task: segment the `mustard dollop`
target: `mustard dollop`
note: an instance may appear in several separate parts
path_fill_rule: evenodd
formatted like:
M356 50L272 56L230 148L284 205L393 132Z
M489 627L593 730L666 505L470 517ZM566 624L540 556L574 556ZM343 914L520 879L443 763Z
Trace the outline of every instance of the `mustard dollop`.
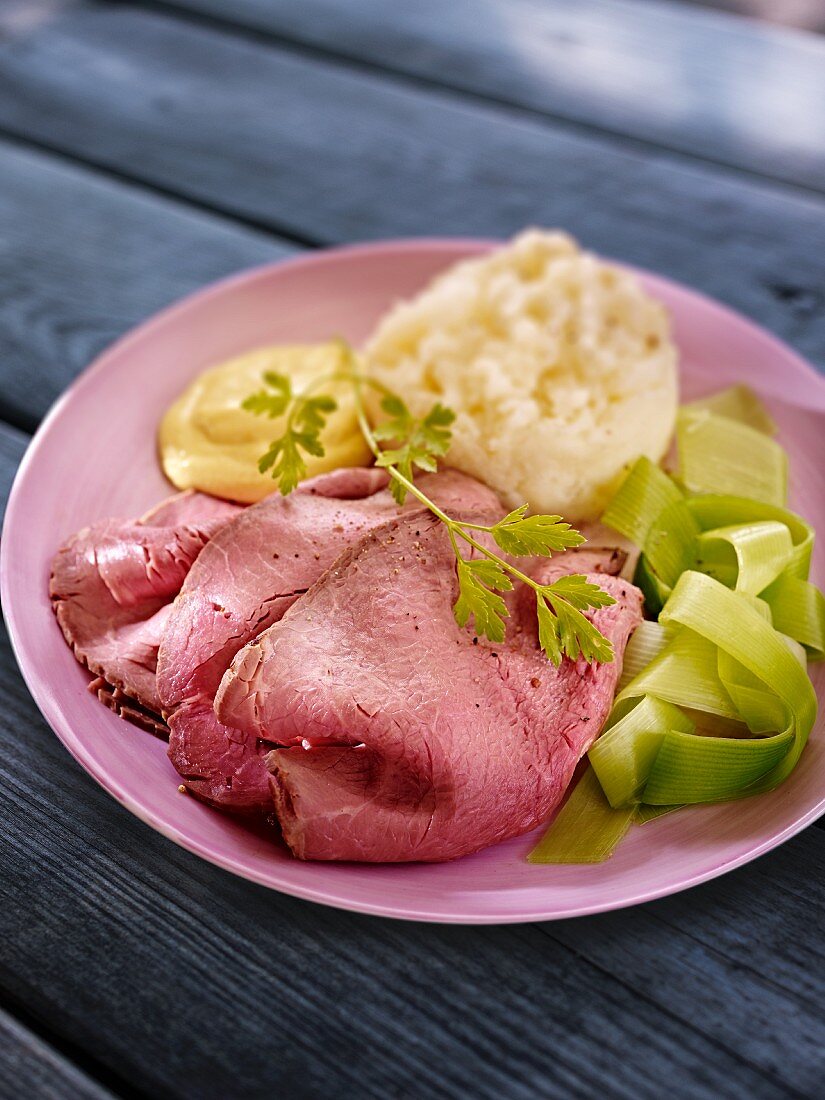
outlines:
M159 449L162 466L168 479L179 489L193 488L213 495L245 503L256 502L276 490L270 473L261 474L256 463L283 430L283 418L258 417L240 407L244 398L263 387L262 374L267 370L290 376L296 393L320 376L334 372L340 365L340 349L334 344L266 347L229 360L200 374L166 412L159 429ZM352 393L346 383L332 383L322 391L335 397L339 406L329 417L321 437L325 448L324 457L306 456L308 477L340 467L367 464L371 457L358 426Z

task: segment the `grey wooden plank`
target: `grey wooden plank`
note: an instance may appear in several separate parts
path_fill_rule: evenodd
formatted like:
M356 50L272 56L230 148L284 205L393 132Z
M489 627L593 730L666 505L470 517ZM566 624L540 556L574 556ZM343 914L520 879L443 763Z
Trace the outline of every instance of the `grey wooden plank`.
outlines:
M0 1008L0 1100L20 1100L20 1096L30 1096L40 1100L106 1100L113 1095L9 1014Z
M29 441L28 435L7 424L0 421L0 517L4 515L5 506L16 470L22 458ZM0 322L0 339L2 336L2 326Z
M744 993L737 982L737 965L721 953L716 980L728 996L701 999L704 1035L693 1030L697 1001L686 1014L670 989L624 967L617 981L572 923L557 927L454 928L389 922L311 906L230 877L174 846L119 808L79 770L45 728L2 648L0 655L0 767L0 828L6 840L0 859L0 986L77 1047L92 1049L110 1072L151 1094L169 1096L324 1096L509 1097L558 1096L659 1097L664 1080L676 1097L785 1097L816 1073L817 1006L765 976ZM749 1009L754 999L773 1020L777 1041L794 1046L794 1065L754 1066ZM810 831L764 861L787 866L787 877L803 876L812 859L821 860L825 837ZM738 921L744 939L760 932L751 908L755 869L738 871ZM656 952L681 959L690 948L690 930L669 925L655 944ZM632 937L639 913L600 917L604 938ZM691 893L692 910L712 920L714 902L702 888ZM765 904L787 905L784 891L762 875ZM811 1030L810 1042L797 1042L798 1027ZM821 996L825 974L810 975ZM821 900L822 880L810 884Z
M285 256L292 246L137 188L64 163L55 158L0 142L0 416L30 430L69 381L107 344L143 318L203 284L237 269Z
M441 93L392 85L390 81L157 15L124 7L73 11L0 48L0 126L105 166L279 230L320 242L426 233L504 235L530 223L565 226L601 252L657 269L701 288L760 320L816 361L825 364L825 206L824 201L706 167L689 166L671 156L633 150L616 140L588 138L504 109L461 103Z
M302 0L162 0L160 7L191 11L334 55L545 114L643 140L823 191L825 182L825 38L652 0L457 0L411 0L403 4L388 4L383 0Z
M680 1015L693 1013L693 1026L726 1047L739 1050L751 1064L777 1075L804 1096L817 1096L825 1068L825 1026L818 1000L819 977L825 972L822 932L825 928L822 900L800 898L796 892L812 879L825 882L825 852L813 847L807 854L804 872L792 874L783 860L769 861L748 874L747 900L736 877L719 880L702 889L703 903L696 907L693 891L638 909L630 922L592 919L547 928L548 933L642 992L666 989L670 1010ZM785 1027L794 1030L794 1057L788 1060L789 1034ZM788 890L782 907L775 906L778 892ZM774 987L771 998L763 996L766 981ZM778 1011L787 1026L775 1028Z

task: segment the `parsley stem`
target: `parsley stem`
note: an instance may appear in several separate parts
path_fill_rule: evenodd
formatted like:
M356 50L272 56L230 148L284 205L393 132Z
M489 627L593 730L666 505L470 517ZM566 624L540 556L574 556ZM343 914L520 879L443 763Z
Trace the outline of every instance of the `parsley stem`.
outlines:
M456 534L484 556L500 565L503 569L540 594L547 587L540 584L502 557L487 548L464 530L465 526L474 530L489 531L489 527L470 523L465 524L452 518L440 508L410 480L403 475L393 466L387 466L387 472L447 526L456 557L460 557L458 546L455 538ZM365 440L376 459L380 459L383 452L371 429L364 410L362 383L371 381L354 372L350 376L354 389L356 413L360 428Z
M486 525L476 524L464 521L460 521L460 525L464 528L470 530L476 530L490 533L491 529L491 525Z
M468 543L484 555L498 564L509 573L535 590L540 591L544 586L540 585L526 574L486 547L464 531L458 521L449 520L450 525L456 528L459 535Z

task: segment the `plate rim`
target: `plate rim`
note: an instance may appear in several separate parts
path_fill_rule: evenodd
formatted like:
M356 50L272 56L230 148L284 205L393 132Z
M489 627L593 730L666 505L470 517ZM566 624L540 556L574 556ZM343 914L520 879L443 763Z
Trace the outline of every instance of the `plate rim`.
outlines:
M825 812L825 791L818 802L789 825L754 848L697 873L621 897L547 911L538 903L517 912L497 911L494 905L484 912L446 911L431 907L412 910L408 904L346 898L333 889L308 886L290 881L279 883L232 858L215 852L196 838L181 834L120 787L119 783L87 755L44 680L29 667L23 655L22 616L11 593L6 533L15 527L28 470L51 427L73 396L93 384L98 374L106 370L109 361L195 304L200 305L233 289L269 276L277 269L319 266L363 255L415 251L479 254L503 243L500 239L468 237L419 237L366 241L302 252L237 271L191 291L135 325L101 351L57 397L32 436L16 472L8 498L0 541L0 597L12 649L25 684L48 725L71 755L97 783L132 814L172 842L216 866L273 891L347 911L402 920L472 925L526 923L586 916L634 906L692 888L753 861L797 835ZM746 315L698 290L653 271L607 257L603 258L642 277L651 277L747 332L776 353L804 379L817 400L813 411L825 411L825 378L801 354Z

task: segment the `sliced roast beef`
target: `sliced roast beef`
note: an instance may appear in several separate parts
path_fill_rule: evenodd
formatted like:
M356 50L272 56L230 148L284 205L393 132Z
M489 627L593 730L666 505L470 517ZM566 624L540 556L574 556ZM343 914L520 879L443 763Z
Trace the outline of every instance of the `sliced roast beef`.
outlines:
M60 549L53 560L50 591L57 620L77 659L103 680L96 692L111 708L129 718L149 711L145 724L157 724L161 708L156 687L155 671L161 635L171 604L195 558L212 535L240 510L238 506L197 493L189 492L174 495L137 520L106 519L80 531Z
M615 661L599 666L565 659L557 670L546 660L538 645L533 592L526 586L514 594L506 643L496 646L457 626L451 609L458 593L453 554L445 528L428 514L404 514L359 540L284 617L236 655L215 699L218 718L242 737L278 745L267 757L274 801L286 842L297 857L309 859L379 861L446 860L528 831L546 819L562 798L577 764L600 731L612 701L628 636L641 620L641 593L631 583L591 568L621 568L621 561L606 550L600 563L589 550L543 562L536 577L545 580L589 566L588 577L615 597L616 603L591 615L615 647Z
M117 715L135 725L164 739L168 738L168 729L160 715L141 706L136 700L119 689L114 687L101 677L97 677L88 684L88 690Z
M158 689L170 730L169 757L191 791L208 802L237 812L264 813L272 811L268 775L262 757L271 745L219 722L213 709L215 691L236 652L274 622L323 574L342 552L369 531L398 513L398 507L386 487L388 475L377 469L340 470L309 481L288 498L275 495L245 510L211 541L189 573L167 623L158 659ZM419 478L418 485L447 510L463 509L490 522L501 515L501 505L494 493L482 484L452 469Z

